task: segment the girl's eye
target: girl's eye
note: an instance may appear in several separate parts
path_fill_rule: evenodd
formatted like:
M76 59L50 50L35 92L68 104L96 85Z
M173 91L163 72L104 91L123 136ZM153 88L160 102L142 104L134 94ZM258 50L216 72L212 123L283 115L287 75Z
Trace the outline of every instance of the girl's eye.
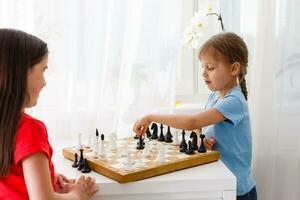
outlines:
M207 65L207 69L209 70L213 70L215 67L212 65Z

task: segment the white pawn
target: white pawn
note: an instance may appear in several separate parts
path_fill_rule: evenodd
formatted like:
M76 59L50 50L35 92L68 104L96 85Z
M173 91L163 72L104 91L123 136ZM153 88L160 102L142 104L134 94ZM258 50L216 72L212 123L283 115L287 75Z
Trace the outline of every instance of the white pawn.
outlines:
M78 141L77 150L78 150L82 149L82 142L81 138L82 134L80 132L78 135Z
M138 161L135 166L138 168L144 167L145 165L142 159L142 153L139 153L138 157Z
M145 140L145 147L143 151L143 156L147 157L150 156L151 153L149 152L151 151L150 148L150 143L149 138L146 137Z
M127 155L127 143L125 143L121 152L121 157L126 157Z
M156 162L162 163L165 162L165 148L163 143L160 143L158 144L159 148L159 153L157 157Z
M116 150L117 149L116 142L117 137L116 136L115 132L111 132L113 133L110 133L109 138L110 146L110 150Z
M178 136L178 130L175 131L174 140L172 144L173 145L177 146L181 144L180 143Z
M106 153L104 139L104 134L101 134L100 147L100 153L99 154L101 158L101 160L105 160L106 158Z
M98 158L99 152L99 148L98 137L96 137L96 139L94 141L93 156L96 158Z
M126 170L133 170L134 168L132 164L131 157L131 152L127 151L126 154L127 152L127 159L126 166Z

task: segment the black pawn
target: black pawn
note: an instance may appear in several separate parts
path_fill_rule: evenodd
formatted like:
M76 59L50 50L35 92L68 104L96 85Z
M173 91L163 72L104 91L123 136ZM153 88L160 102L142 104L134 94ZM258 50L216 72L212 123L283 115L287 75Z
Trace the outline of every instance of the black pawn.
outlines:
M192 149L194 150L198 150L197 140L198 136L197 135L193 130L191 134L190 133L190 138L192 138Z
M152 123L151 128L150 126L151 131L153 128L153 130L152 134L151 139L158 139L158 127L156 123Z
M78 166L78 155L79 154L75 153L75 160L72 166L73 168L77 168Z
M100 136L99 135L98 129L96 127L96 137Z
M186 143L185 138L185 130L183 130L182 133L182 140L179 147L181 148L183 143Z
M104 141L104 134L101 134L101 140Z
M83 173L87 173L91 172L91 170L88 166L86 157L84 160L84 166L81 171Z
M187 144L185 138L185 130L183 130L182 133L182 140L180 146L180 152L186 152L187 148Z
M189 155L190 155L194 154L194 150L192 148L192 141L189 140L188 144L188 148L185 153Z
M136 148L140 150L143 149L144 149L144 144L145 144L141 135L139 138L138 144L137 142L137 147Z
M151 138L151 133L149 129L149 126L146 130L146 134L147 138Z
M139 139L138 135L136 135L135 134L134 139Z
M204 142L205 135L203 134L200 135L201 142L200 146L198 150L199 153L206 153L206 151L207 151L205 147Z
M161 124L160 127L160 137L159 135L158 141L165 141L165 138L163 132L163 124Z
M80 156L78 164L78 170L82 170L82 169L84 166L84 160L83 153L83 149L80 149Z
M166 134L165 138L165 142L168 143L172 143L173 142L172 137L173 137L170 131L170 127L168 126L167 134Z

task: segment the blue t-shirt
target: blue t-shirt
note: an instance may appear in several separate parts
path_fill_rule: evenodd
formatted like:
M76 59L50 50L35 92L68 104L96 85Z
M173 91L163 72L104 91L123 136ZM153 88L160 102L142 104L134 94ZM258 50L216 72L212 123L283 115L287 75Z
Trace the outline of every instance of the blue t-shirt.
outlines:
M243 195L251 190L256 184L251 174L252 144L251 132L249 114L247 103L239 85L235 86L220 100L218 102L219 92L213 92L209 97L205 109L215 108L219 112L225 117L225 120L220 122L203 128L202 131L208 138L211 137L215 138L216 142L213 148L221 153L221 159L237 178L237 195Z

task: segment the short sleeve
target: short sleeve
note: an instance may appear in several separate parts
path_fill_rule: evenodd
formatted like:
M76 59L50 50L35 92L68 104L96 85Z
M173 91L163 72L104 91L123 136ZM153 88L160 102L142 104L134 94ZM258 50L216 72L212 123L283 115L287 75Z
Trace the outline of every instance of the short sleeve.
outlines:
M219 112L227 119L224 121L228 122L234 126L236 126L244 117L243 107L241 102L237 97L232 95L227 95L229 96L226 96L221 100L213 106Z
M32 154L38 152L44 152L49 159L51 157L49 149L49 145L48 140L46 128L42 122L32 119L30 120L29 120L20 127L19 128L17 132L15 143L14 162L15 164L19 164L20 161L26 157Z

